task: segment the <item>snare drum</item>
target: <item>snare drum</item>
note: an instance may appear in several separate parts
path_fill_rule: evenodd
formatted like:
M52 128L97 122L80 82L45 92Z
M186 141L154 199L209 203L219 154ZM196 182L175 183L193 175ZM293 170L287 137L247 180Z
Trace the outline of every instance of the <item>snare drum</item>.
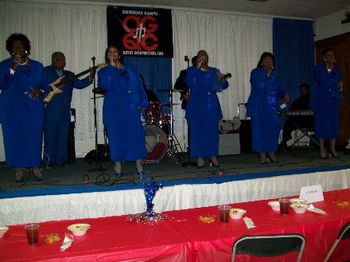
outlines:
M147 154L146 159L143 161L146 163L158 163L165 155L167 151L168 147L168 140L167 136L164 131L160 128L152 125L147 125L145 129L145 135Z

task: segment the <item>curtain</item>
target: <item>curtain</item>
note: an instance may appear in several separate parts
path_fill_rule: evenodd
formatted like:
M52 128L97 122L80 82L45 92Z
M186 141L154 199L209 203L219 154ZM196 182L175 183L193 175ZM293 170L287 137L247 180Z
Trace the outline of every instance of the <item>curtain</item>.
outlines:
M249 84L250 71L255 67L262 52L267 51L272 51L272 19L249 16L242 16L209 12L205 13L201 12L177 10L173 10L173 28L174 50L173 73L173 84L182 69L186 68L187 64L184 60L184 56L188 56L190 60L201 49L205 49L209 55L209 64L210 66L219 68L222 73L232 72L232 78L228 80L230 85L229 89L225 90L219 97L223 111L224 119L231 119L237 115L237 104L246 102L250 92L250 82ZM182 146L187 147L187 128L183 110L180 105L174 105L175 133ZM174 100L176 104L180 102L178 93L174 93Z
M161 113L168 113L169 107L164 105L169 103L169 99L170 91L172 83L172 59L165 57L124 57L125 62L133 65L137 68L139 73L143 75L145 80L145 83L148 89L152 90L160 101L163 106L161 106Z
M61 51L65 54L67 63L66 69L78 73L89 68L92 64L91 57L96 56L96 63L100 63L104 62L104 54L107 44L106 13L106 7L99 5L91 5L35 3L28 3L12 1L0 2L0 37L1 41L0 58L2 60L10 56L5 49L5 42L9 35L16 32L26 34L31 42L31 58L42 62L45 66L51 64L51 54L55 51ZM82 90L74 90L73 96L72 107L76 109L76 122L75 135L77 156L83 156L90 150L94 148L94 121L93 114L92 85ZM99 142L103 142L102 115L101 104L102 106L102 99L98 99L97 104L98 120Z
M275 57L276 70L278 71L278 77L279 85L285 88L288 93L295 99L299 97L299 84L306 83L312 86L313 82L314 51L313 28L313 22L311 21L274 18L273 21L273 49Z

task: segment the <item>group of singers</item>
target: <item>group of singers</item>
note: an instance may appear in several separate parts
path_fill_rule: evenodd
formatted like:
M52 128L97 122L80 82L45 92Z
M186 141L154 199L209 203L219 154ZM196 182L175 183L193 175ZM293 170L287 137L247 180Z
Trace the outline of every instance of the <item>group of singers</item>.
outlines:
M15 169L17 182L23 182L23 169L31 169L37 181L43 180L40 169L42 140L44 134L44 161L53 166L57 165L61 166L67 164L67 136L70 117L70 106L73 88L81 89L91 84L95 73L92 69L90 75L82 80L77 80L72 72L64 70L66 64L64 54L60 52L52 53L52 65L44 68L42 64L29 58L30 52L30 41L24 34L13 34L6 40L6 48L11 56L0 63L0 121L3 131L6 161L7 165ZM114 163L114 172L117 177L122 176L122 161L136 161L137 174L143 175L142 161L146 156L145 136L140 114L147 109L149 103L138 72L133 66L125 64L120 49L110 44L105 53L106 66L98 71L98 86L104 90L103 119L109 143L111 158ZM187 103L185 116L188 123L190 138L189 144L191 157L196 157L199 169L205 166L206 157L214 167L219 167L217 157L219 149L219 121L223 117L217 94L229 86L225 77L218 69L209 66L209 58L206 51L200 50L192 60L192 66L182 71L175 87L181 89L183 101ZM251 90L247 105L247 115L251 117L252 125L252 150L259 153L261 164L278 161L276 155L279 134L278 99L282 99L288 104L291 99L282 87L278 86L273 54L265 52L261 56L256 68L252 70L250 78ZM335 147L338 128L339 108L339 94L342 90L341 73L336 63L334 50L328 49L323 52L324 62L315 67L314 77L316 84L311 95L310 108L314 111L316 135L320 142L320 158L326 158L325 140L329 139L330 149L329 153L334 157L338 157ZM49 103L45 104L45 99L53 89L59 88L50 84L63 75L65 80L61 91ZM309 92L309 86L303 85L300 89L302 96ZM290 129L285 128L286 134L282 143L289 139ZM186 88L181 88L181 81Z

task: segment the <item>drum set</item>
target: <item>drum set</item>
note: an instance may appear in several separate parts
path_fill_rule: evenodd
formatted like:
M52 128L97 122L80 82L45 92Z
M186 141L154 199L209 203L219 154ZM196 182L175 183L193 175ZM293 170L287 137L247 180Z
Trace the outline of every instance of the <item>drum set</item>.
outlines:
M175 89L162 89L156 91L163 92L169 92L169 102L164 104L157 102L151 101L149 106L146 111L144 115L145 129L145 135L147 154L145 161L145 163L158 163L166 155L174 159L177 164L178 160L176 154L183 151L179 143L177 138L174 133L174 128L173 106L178 104L173 104L173 92L180 92ZM168 113L161 113L167 109Z

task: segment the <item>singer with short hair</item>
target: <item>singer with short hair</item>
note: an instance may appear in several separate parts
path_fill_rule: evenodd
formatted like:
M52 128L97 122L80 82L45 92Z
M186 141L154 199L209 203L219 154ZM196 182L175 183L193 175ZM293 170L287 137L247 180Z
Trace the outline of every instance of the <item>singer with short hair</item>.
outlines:
M107 133L111 156L111 160L115 162L114 171L118 178L122 173L122 169L121 162L126 161L136 161L136 167L138 175L142 178L143 174L142 160L146 157L145 135L141 120L141 113L148 108L149 103L138 73L136 69L130 65L124 64L122 53L116 46L110 45L106 51L106 61L109 65L98 72L98 86L104 90L105 94L103 106L103 120Z
M66 61L65 55L61 52L54 52L52 55L52 65L45 67L44 72L47 80L51 83L63 76L66 81L61 88L63 92L57 95L49 102L45 108L44 140L44 152L43 159L45 164L52 167L55 166L64 166L67 162L67 139L69 130L70 116L70 111L72 98L73 88L82 89L90 85L94 76L94 70L90 70L90 75L83 79L76 79L74 73L66 70L65 71Z
M322 51L323 58L323 62L315 66L314 71L314 79L316 84L311 97L310 106L314 110L315 122L316 136L319 140L320 144L320 158L324 160L327 156L327 151L325 147L325 140L328 139L330 143L330 155L334 157L338 157L335 147L339 124L339 103L342 96L342 88L341 73L340 69L336 63L335 52L329 48Z
M44 105L43 98L49 91L48 83L45 79L43 71L44 69L42 64L29 58L31 48L29 39L24 34L13 34L6 40L6 48L11 56L0 63L0 119L2 126L6 160L7 166L15 168L16 172L16 182L23 182L23 168L31 168L34 174L36 180L43 180L42 175L40 170L41 158L42 135L44 119Z
M261 56L256 68L252 70L250 78L251 88L251 92L247 104L247 115L251 117L252 135L252 150L259 153L261 164L266 164L268 157L271 162L278 162L277 158L275 154L277 150L279 133L278 104L278 98L283 98L288 104L289 98L284 89L279 87L277 84L277 74L274 67L274 57L272 53L264 52Z
M190 151L191 157L197 157L197 164L199 168L203 168L205 164L204 157L209 157L214 167L220 167L216 157L219 152L219 122L222 117L222 113L217 93L229 87L229 85L223 74L216 68L210 67L208 65L209 58L207 52L204 50L200 50L197 54L196 65L188 68L186 72L186 81L189 88L189 97L185 116L188 122L190 137Z

